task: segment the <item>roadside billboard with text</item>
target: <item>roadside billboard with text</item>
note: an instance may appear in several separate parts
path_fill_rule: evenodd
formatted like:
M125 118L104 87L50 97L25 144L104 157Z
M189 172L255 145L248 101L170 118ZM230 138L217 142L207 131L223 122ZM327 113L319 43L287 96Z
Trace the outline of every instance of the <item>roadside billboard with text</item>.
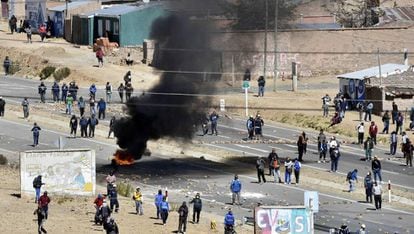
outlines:
M42 178L42 182L45 183L42 187L42 191L46 190L53 194L82 195L89 196L95 194L95 181L96 177L95 156L95 151L87 149L66 149L62 150L38 150L22 152L20 154L20 169L21 191L22 194L34 194L33 182L34 178L41 174Z
M255 230L257 234L306 234L313 233L313 218L312 214L309 210L304 207L279 207L264 206L260 207L255 207Z

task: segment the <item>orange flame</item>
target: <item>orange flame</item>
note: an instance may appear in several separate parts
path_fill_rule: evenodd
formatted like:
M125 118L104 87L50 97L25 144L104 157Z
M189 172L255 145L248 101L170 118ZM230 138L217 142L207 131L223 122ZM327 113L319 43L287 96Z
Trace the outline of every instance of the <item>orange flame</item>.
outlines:
M114 159L113 159L117 165L129 165L133 164L135 160L132 154L131 154L126 151L121 150L117 150L114 154Z

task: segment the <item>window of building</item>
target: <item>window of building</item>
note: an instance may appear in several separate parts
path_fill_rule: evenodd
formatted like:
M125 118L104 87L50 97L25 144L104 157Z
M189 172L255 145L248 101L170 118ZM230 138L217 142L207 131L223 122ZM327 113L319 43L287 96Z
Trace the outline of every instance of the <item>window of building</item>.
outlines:
M114 35L118 35L119 33L119 22L118 21L114 21L113 26L114 31Z

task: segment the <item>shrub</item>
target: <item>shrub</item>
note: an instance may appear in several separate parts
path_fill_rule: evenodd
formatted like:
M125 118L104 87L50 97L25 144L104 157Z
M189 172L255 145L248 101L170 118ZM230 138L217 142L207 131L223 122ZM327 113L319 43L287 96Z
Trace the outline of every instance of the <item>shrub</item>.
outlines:
M119 195L126 197L131 197L134 191L134 190L133 186L129 183L125 182L119 182L121 183L117 183L117 191Z
M47 79L49 77L55 72L56 68L52 66L48 66L44 67L41 71L39 75L41 80Z
M69 68L68 67L64 67L59 69L55 71L54 70L53 76L55 79L55 81L59 82L64 79L68 77L69 76L71 72Z
M6 165L8 162L7 158L3 155L1 153L0 156L0 165Z
M12 75L18 72L19 70L20 72L20 63L16 61L17 62L13 62L10 67L9 72L11 75Z

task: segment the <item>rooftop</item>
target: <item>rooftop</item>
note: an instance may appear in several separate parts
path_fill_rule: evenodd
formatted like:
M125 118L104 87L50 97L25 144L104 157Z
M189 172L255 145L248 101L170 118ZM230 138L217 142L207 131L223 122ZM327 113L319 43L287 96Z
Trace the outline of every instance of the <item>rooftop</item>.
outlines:
M368 78L379 78L379 66L369 68L349 73L338 75L337 78L342 79L353 79L362 80ZM388 63L390 64L385 64L381 65L381 77L389 77L389 76L402 73L406 71L411 67L403 64L394 64Z
M68 10L74 9L79 7L83 5L89 4L90 3L94 1L73 1L68 3ZM63 4L61 5L49 8L47 9L50 11L62 12L66 10L66 4Z

